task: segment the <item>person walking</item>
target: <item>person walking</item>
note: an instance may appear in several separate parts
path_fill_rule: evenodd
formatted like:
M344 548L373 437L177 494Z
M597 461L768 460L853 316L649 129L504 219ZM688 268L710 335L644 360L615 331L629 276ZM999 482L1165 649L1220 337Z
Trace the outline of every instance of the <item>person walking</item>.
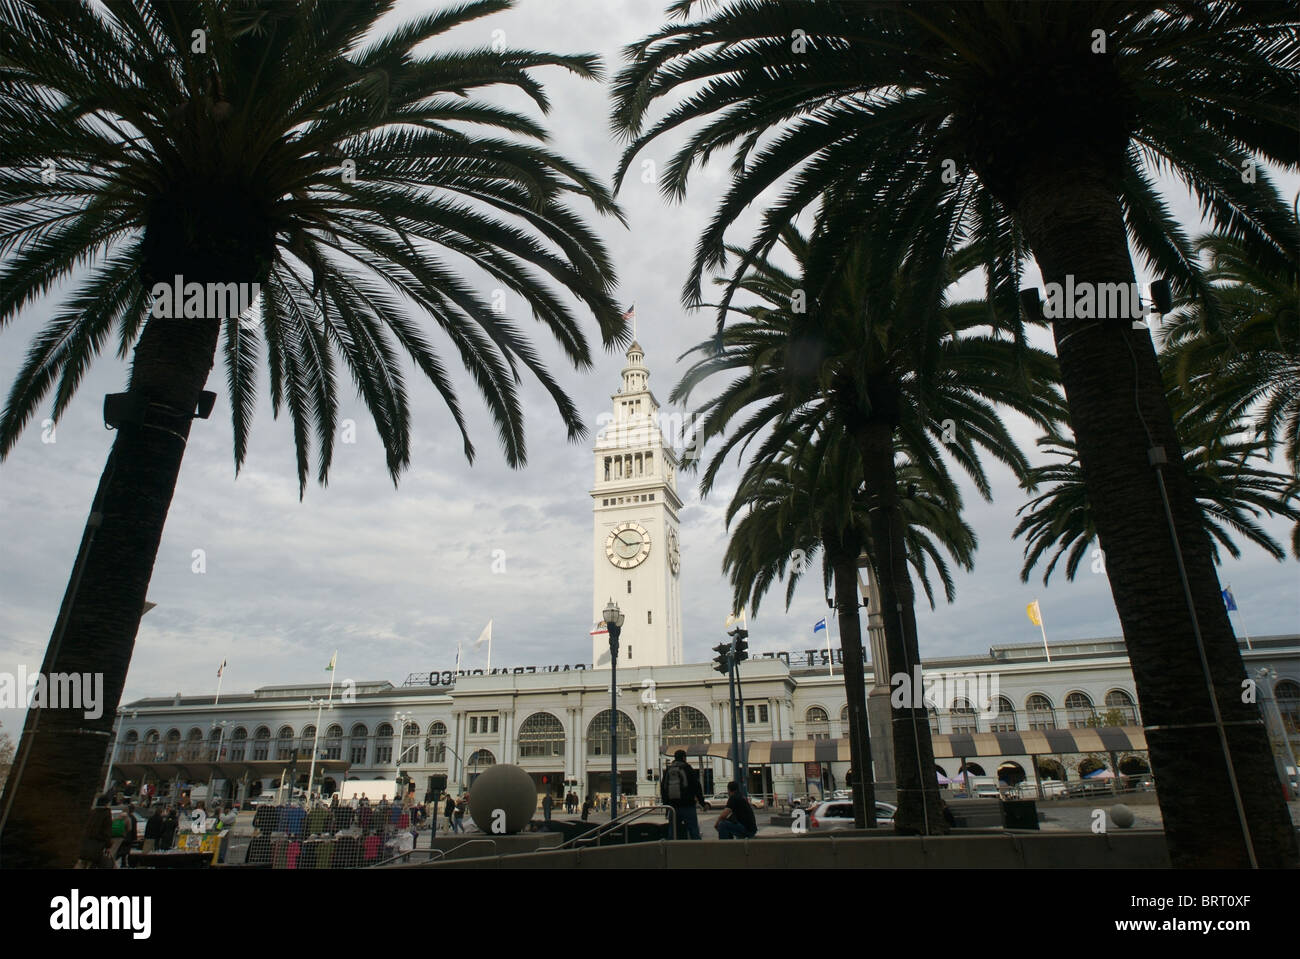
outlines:
M122 841L117 849L117 860L122 868L128 867L130 853L133 849L138 838L138 826L134 817L135 805L128 804L126 811Z
M584 801L581 808L581 818L583 822L587 822L590 811L594 808L594 799L589 795Z
M553 803L553 798L548 791L543 797L541 805L543 813L544 821L550 823Z
M448 832L452 832L454 828L454 816L456 805L455 800L451 797L450 793L444 793L444 816Z
M468 806L468 793L461 796L454 806L452 826L453 832L465 833L464 824L465 813Z
M145 826L143 850L146 855L155 851L161 836L164 818L161 808L155 807L153 813L147 821Z
M698 771L687 762L686 751L678 749L674 754L674 758L661 778L661 801L675 810L676 838L683 839L701 840L696 806L705 804Z
M737 782L728 782L728 801L715 826L719 839L728 839L753 838L757 833L757 826L752 808L745 797L740 794Z
M171 849L179 828L179 816L175 807L167 806L158 843L158 851L166 851Z

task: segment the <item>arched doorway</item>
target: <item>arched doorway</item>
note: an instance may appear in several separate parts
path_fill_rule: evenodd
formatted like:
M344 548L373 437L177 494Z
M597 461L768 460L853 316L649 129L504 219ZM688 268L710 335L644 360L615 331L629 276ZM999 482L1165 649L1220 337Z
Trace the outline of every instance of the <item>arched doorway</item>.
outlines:
M1013 761L1006 761L999 765L997 772L997 778L1000 784L1015 786L1025 781L1027 777L1025 770L1020 764Z

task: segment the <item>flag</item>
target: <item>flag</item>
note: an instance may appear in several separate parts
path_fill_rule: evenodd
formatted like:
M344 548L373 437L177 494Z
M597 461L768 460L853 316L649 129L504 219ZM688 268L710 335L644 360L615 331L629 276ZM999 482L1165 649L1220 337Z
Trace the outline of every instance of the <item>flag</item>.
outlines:
M335 652L326 668L327 671L334 671L336 667L337 656L337 652Z
M823 618L816 623L813 628L813 632L824 631L827 627L826 618Z
M1225 603L1226 608L1229 612L1239 610L1232 593L1230 587L1229 587L1222 590L1222 597Z
M217 673L217 677L221 679L225 666L226 668L227 663L224 659L218 669Z
M635 305L633 304L626 311L621 314L621 318L626 322L629 322L635 318Z
M729 629L738 623L742 624L742 628L747 628L746 618L746 614L743 610L728 615L726 619L725 628Z
M475 641L473 646L477 647L486 642L490 643L491 639L492 623L493 622L490 618L488 623Z
M1041 613L1039 602L1036 600L1026 606L1028 618L1035 625L1042 626Z
M600 620L596 624L594 628L589 635L606 635L608 631L606 624L604 620Z

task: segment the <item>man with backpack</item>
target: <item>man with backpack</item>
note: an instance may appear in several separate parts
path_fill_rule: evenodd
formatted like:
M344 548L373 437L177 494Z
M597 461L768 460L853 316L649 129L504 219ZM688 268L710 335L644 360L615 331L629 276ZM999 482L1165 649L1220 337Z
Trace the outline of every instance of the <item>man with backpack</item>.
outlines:
M705 801L702 791L698 772L687 763L686 751L680 749L675 752L673 761L667 768L661 780L661 799L664 804L674 808L676 816L676 837L701 840L696 805L703 805Z

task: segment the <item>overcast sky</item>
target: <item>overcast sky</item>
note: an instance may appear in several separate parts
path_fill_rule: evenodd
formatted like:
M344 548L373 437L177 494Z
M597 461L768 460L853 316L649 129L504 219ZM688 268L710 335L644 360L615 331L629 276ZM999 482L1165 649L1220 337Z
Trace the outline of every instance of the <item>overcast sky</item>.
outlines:
M576 664L590 662L591 558L591 439L569 444L552 405L533 381L524 380L530 464L520 472L505 467L492 425L466 376L457 377L480 457L468 467L453 425L435 390L411 377L413 416L412 467L394 491L371 420L341 379L341 416L357 423L357 443L337 446L328 489L313 485L299 502L290 425L271 418L265 373L245 469L235 478L223 368L219 364L207 385L220 396L212 419L195 423L148 594L158 606L143 619L123 701L143 696L211 693L220 661L229 660L224 690L321 680L332 651L340 649L338 679L402 681L409 672L452 668L458 640L470 644L491 617L495 622L494 665ZM88 511L113 435L101 422L102 395L125 387L125 365L108 355L95 366L50 443L44 441L40 415L0 471L0 670L39 669ZM995 497L989 505L966 485L967 517L980 537L974 573L957 575L956 603L918 610L922 654L931 657L984 651L993 644L1039 641L1024 606L1039 598L1051 641L1120 635L1106 578L1084 569L1072 584L1058 572L1049 588L1019 581L1023 544L1009 538L1024 496L1007 470L990 461ZM652 185L630 175L620 196L630 227L608 220L599 225L619 267L621 303L634 303L653 390L663 403L685 366L676 357L711 331L711 314L685 314L677 298L696 238L714 208L723 180L717 168L695 175L686 203L669 206ZM600 54L613 73L622 47L661 23L661 6L646 0L523 0L518 9L462 27L451 36L467 46L491 43L496 29L510 46ZM720 566L726 538L721 518L734 482L734 468L706 502L682 480L682 584L686 659L702 663L721 635L730 597ZM621 149L608 133L608 87L551 71L542 75L554 105L548 123L558 150L608 179ZM1300 582L1295 561L1275 562L1256 547L1243 545L1244 556L1219 571L1241 606L1234 625L1255 635L1296 631L1300 621ZM827 612L818 576L807 577L787 614L776 593L749 624L755 651L810 648L813 624ZM583 376L560 364L545 338L537 344L593 426L619 384L622 353L602 354L593 373ZM0 381L6 393L28 345L51 311L48 299L0 333ZM1176 207L1188 227L1198 232L1195 203L1179 193ZM411 0L395 12L403 20L436 3ZM643 154L662 165L674 147L669 140ZM205 551L206 572L192 572L194 550ZM1035 432L1021 424L1017 436L1032 451ZM0 721L13 730L21 714L0 710ZM505 571L492 573L494 550L504 550ZM1265 524L1284 543L1286 523ZM482 653L467 652L465 666L481 665ZM1281 180L1290 198L1300 182Z

